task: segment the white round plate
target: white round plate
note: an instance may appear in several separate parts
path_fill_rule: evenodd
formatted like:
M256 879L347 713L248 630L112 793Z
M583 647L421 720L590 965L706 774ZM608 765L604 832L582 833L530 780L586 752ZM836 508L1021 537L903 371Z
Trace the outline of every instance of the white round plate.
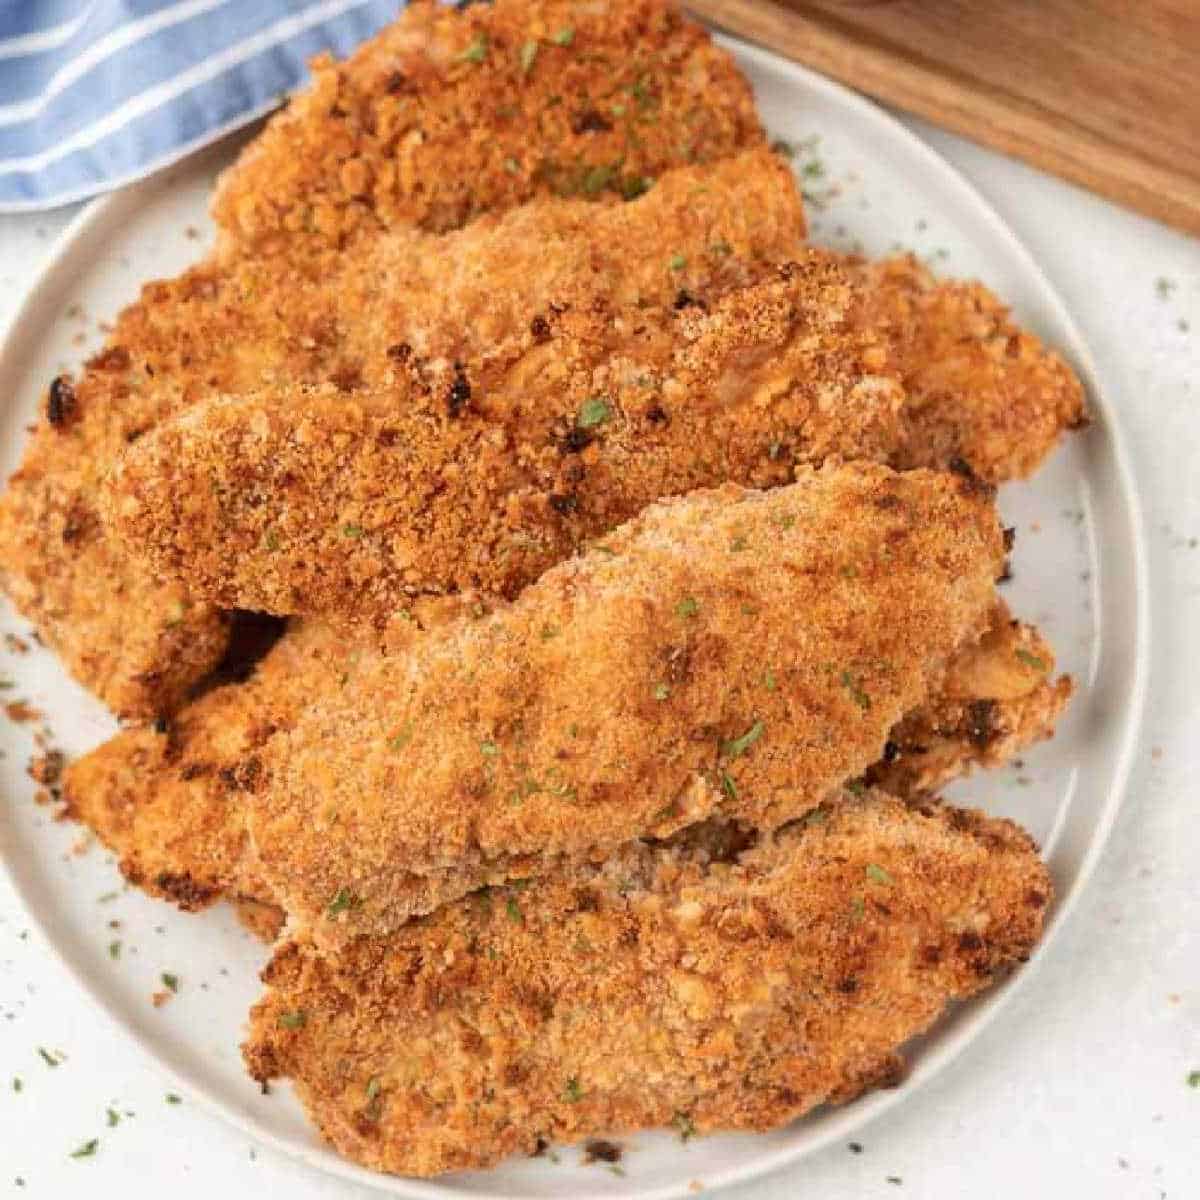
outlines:
M1015 612L1040 624L1082 689L1053 742L1030 753L1021 766L958 784L952 794L1021 821L1044 847L1059 892L1042 956L1096 861L1119 804L1141 707L1147 648L1145 575L1134 489L1110 400L1098 391L1083 341L1050 285L999 217L954 170L890 116L836 84L760 50L729 43L755 86L766 126L797 149L794 162L807 193L814 241L875 256L909 247L943 273L980 278L1011 303L1020 319L1062 350L1087 382L1095 421L1087 433L1071 437L1031 484L1009 487L1000 498L1006 522L1016 526L1015 577L1005 590ZM482 1196L673 1197L686 1195L693 1180L711 1188L773 1169L850 1132L907 1095L967 1044L1032 968L946 1018L912 1051L913 1073L902 1087L816 1114L769 1135L718 1135L681 1144L675 1135L644 1133L624 1138L623 1176L582 1162L579 1149L507 1164L496 1171L420 1182L377 1176L344 1162L319 1142L286 1086L265 1097L242 1071L238 1047L267 950L242 931L226 908L191 917L122 887L109 855L73 852L81 833L34 804L26 769L34 726L0 721L0 852L30 912L83 986L122 1028L179 1079L182 1088L257 1138L326 1170L407 1197ZM93 204L72 226L29 296L0 354L0 470L15 468L41 391L53 374L78 364L102 337L96 321L112 317L144 281L176 272L199 257L210 236L206 205L215 174L236 151L227 141L150 181ZM0 647L0 676L16 683L0 700L23 698L46 714L57 744L74 756L99 742L114 729L110 718L37 646L23 656ZM160 1009L149 1003L164 970L180 976L180 993ZM117 962L107 952L110 919L119 918L124 952ZM5 607L0 628L28 635L28 627Z

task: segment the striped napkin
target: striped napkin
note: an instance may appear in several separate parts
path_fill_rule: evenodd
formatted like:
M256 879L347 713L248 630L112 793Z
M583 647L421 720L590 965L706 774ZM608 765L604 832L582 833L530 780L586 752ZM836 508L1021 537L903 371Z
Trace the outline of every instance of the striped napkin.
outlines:
M0 213L46 208L84 198L139 178L268 111L305 78L307 59L325 49L341 57L393 19L404 0L0 0Z

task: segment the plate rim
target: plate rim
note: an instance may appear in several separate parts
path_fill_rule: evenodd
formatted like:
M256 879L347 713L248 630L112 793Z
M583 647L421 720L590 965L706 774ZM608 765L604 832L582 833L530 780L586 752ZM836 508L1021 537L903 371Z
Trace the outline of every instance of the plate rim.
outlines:
M1107 790L1092 833L1069 887L1058 895L1043 936L1031 960L990 992L972 1001L962 1019L923 1051L920 1062L903 1088L876 1092L842 1108L818 1130L717 1172L705 1171L705 1191L756 1180L796 1162L876 1120L948 1067L1005 1009L1015 994L1033 978L1076 908L1107 847L1126 792L1143 724L1151 648L1148 560L1142 505L1127 441L1117 410L1102 388L1087 340L1055 287L1021 239L978 188L958 168L888 110L842 84L760 46L714 31L714 40L739 58L776 72L781 70L875 124L965 199L1034 282L1068 336L1071 359L1093 407L1102 412L1132 563L1132 623L1134 639L1129 688L1120 721L1120 737ZM96 1009L206 1112L281 1154L325 1174L413 1200L441 1200L458 1194L486 1200L512 1200L505 1191L464 1190L449 1182L379 1174L346 1160L322 1144L303 1144L272 1130L180 1072L156 1047L135 1033L71 949L63 946L28 894L20 873L3 853L0 860L19 900L49 950ZM23 335L77 253L125 209L137 209L141 197L170 181L170 167L89 202L61 231L0 340L0 363L23 368ZM685 1200L690 1194L687 1180L653 1186L634 1186L619 1194L631 1200ZM616 1192L573 1190L575 1200L610 1200ZM227 138L184 156L182 163L219 151Z

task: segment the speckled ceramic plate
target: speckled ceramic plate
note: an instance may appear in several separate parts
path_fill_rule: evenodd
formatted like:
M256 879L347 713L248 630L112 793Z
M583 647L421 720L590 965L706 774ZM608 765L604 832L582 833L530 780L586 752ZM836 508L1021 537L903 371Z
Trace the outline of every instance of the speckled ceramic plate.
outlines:
M735 45L771 131L797 147L795 165L807 192L814 240L875 255L910 247L942 272L981 278L1011 302L1020 318L1064 351L1088 384L1096 423L1057 454L1031 484L1007 489L1001 499L1004 518L1018 529L1014 579L1005 592L1017 613L1040 624L1083 687L1055 741L1027 755L1023 766L956 785L954 794L1021 821L1044 846L1059 894L1039 957L1053 952L1053 936L1093 868L1119 804L1141 706L1147 647L1145 577L1135 495L1111 397L1098 393L1084 342L1046 278L994 211L953 169L891 117L837 85L762 51ZM0 721L0 850L29 910L80 982L130 1037L178 1078L180 1087L259 1139L333 1173L404 1196L615 1196L664 1199L767 1172L850 1132L910 1094L968 1044L1038 961L1005 985L950 1015L912 1051L913 1070L905 1086L820 1113L766 1136L713 1136L683 1144L673 1134L647 1133L625 1138L624 1176L582 1162L579 1150L507 1164L498 1171L416 1183L373 1175L346 1163L320 1144L287 1087L263 1097L242 1071L238 1047L266 951L241 930L226 909L189 917L123 888L109 855L73 852L81 833L34 804L26 767L37 725ZM140 282L175 272L199 257L210 234L205 205L215 175L236 150L226 142L147 183L96 203L75 222L31 291L0 355L0 465L7 474L17 463L40 390L52 375L79 362L101 337L97 323L136 295ZM110 734L113 722L42 650L18 654L0 646L0 676L15 683L0 699L24 699L47 715L56 743L74 755ZM148 1003L164 969L181 974L180 994L160 1009ZM125 951L117 962L107 952L113 918L120 918ZM28 635L24 623L6 607L0 628Z

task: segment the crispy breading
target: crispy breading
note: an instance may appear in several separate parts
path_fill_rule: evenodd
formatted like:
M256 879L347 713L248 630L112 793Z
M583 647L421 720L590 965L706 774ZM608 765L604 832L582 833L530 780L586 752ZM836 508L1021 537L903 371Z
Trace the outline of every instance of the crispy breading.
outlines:
M119 319L107 350L94 359L78 382L56 381L25 457L0 503L0 574L10 595L75 674L123 717L147 717L172 709L194 681L218 661L224 648L224 627L211 605L194 603L176 581L163 581L107 538L96 514L97 492L121 450L148 434L164 417L217 393L332 380L341 388L419 378L445 401L458 382L454 361L465 358L474 387L485 386L489 361L500 371L517 354L533 369L534 320L541 312L555 328L554 348L570 344L574 305L583 311L579 336L592 336L605 322L592 305L617 299L632 311L644 303L670 306L685 288L700 302L793 255L804 219L793 179L775 157L761 150L733 163L671 172L636 203L600 210L584 202L548 201L442 239L401 229L341 257L338 272L309 282L285 261L201 265L175 280L149 284ZM657 234L666 240L658 259L640 253ZM669 260L678 251L688 261L676 271Z
M249 686L230 685L184 708L170 728L170 745L142 730L125 730L67 768L64 782L69 814L83 821L117 856L126 879L191 911L222 897L238 896L268 941L276 935L282 916L265 882L241 858L247 851L241 782L263 743L263 735L294 724L308 701L372 659L382 648L374 637L348 637L337 627L304 621L289 629ZM964 645L952 657L940 682L918 709L905 715L889 734L880 760L865 772L867 780L900 797L915 797L979 767L998 767L1029 745L1053 736L1054 724L1074 688L1069 676L1050 681L1054 658L1050 647L1031 626L1013 625L1003 603L995 605L988 630L978 643ZM461 618L476 604L472 599L438 612L421 605L413 620L422 631ZM410 625L403 621L383 648L383 653L405 653L393 635ZM1013 656L1017 645L1039 658L1040 667Z
M490 1165L544 1143L671 1125L684 1132L777 1128L825 1102L839 1103L903 1075L903 1044L929 1027L950 1001L968 997L1029 956L1040 935L1052 884L1029 836L1009 822L947 807L912 808L879 792L832 802L727 864L665 846L628 848L602 865L560 870L527 886L477 892L382 939L359 938L332 956L303 941L285 943L264 972L268 993L252 1011L245 1061L258 1080L290 1077L321 1133L340 1153L374 1169L419 1176Z
M727 487L651 506L594 550L551 569L512 603L477 621L457 622L414 642L403 657L364 659L342 686L312 697L298 720L269 741L245 803L255 867L291 917L331 945L361 932L383 932L480 884L544 870L538 863L605 853L639 836L661 837L714 815L768 829L801 815L878 758L893 724L923 701L951 654L985 629L1004 548L987 489L956 476L857 465L806 473L795 485L761 493Z
M541 194L618 200L636 195L664 171L683 162L708 163L764 142L751 90L727 52L714 46L707 32L664 0L513 0L456 11L440 4L417 0L392 24L339 65L324 57L315 61L312 84L275 117L220 180L213 206L224 253L285 254L327 266L350 239L407 224L438 232L459 227L481 212L511 208Z
M898 443L902 394L894 382L869 371L878 347L841 327L849 292L839 271L810 255L754 285L729 291L705 308L566 311L547 321L545 335L502 371L473 372L469 363L454 380L429 388L410 375L388 388L347 397L333 388L220 399L193 407L145 436L125 454L102 501L109 525L165 575L183 577L195 594L220 604L275 612L387 618L413 593L471 587L510 598L544 570L657 499L726 481L766 487L788 481L799 464L837 457L884 460Z
M932 700L893 728L883 760L868 774L871 782L898 795L932 791L980 766L997 767L1011 760L1019 751L1036 742L1053 736L1055 725L1075 690L1070 676L1053 677L1055 658L1053 649L1034 627L1011 618L1006 606L999 603L987 632L978 642L954 656Z
M880 335L891 350L888 367L897 374L908 395L906 419L911 434L892 464L899 467L938 466L959 458L993 484L1030 475L1066 431L1086 423L1085 399L1081 383L1069 365L1034 335L1012 322L1008 307L980 283L937 279L911 255L870 262L837 256L858 284L853 322Z

